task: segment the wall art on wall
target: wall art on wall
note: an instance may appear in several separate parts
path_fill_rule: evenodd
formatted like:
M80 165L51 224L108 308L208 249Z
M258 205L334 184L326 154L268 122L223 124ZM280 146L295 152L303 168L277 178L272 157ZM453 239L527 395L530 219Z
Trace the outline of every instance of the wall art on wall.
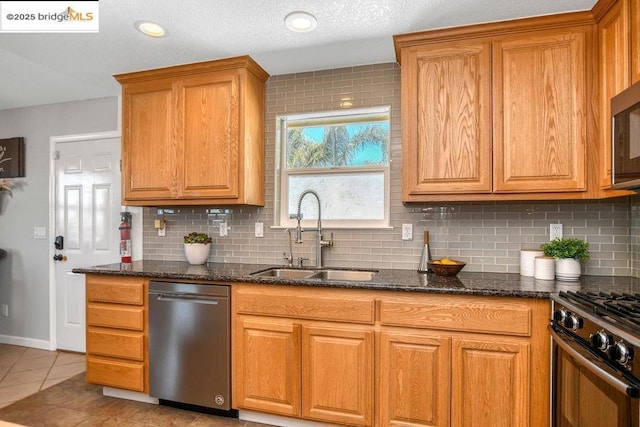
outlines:
M25 157L24 148L24 138L20 137L16 137L14 138L0 139L0 178L6 178L25 177L24 159Z

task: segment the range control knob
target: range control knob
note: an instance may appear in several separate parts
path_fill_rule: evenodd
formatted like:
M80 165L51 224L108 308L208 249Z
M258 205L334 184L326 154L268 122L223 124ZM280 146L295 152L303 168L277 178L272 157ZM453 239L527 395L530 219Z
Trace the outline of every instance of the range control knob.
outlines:
M618 341L610 347L608 354L611 360L620 364L624 366L633 360L633 348L628 347L623 341Z
M595 348L602 351L607 351L613 343L613 336L609 335L603 330L590 335L591 345Z
M583 326L583 319L573 314L570 314L569 316L565 318L563 323L564 327L565 327L572 330L573 331L577 331L577 330L582 328Z
M564 323L565 319L572 314L571 313L571 312L565 310L565 309L562 309L554 311L553 318L556 322Z

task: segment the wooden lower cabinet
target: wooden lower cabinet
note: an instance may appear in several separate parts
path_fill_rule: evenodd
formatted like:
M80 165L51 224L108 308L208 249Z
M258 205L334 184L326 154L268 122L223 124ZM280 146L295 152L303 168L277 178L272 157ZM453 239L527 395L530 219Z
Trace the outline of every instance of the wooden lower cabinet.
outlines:
M86 348L87 382L107 386L148 393L148 300L147 293L148 279L139 277L120 277L96 275L86 275L86 317L87 321Z
M521 341L504 338L485 338L474 336L452 339L452 387L451 404L452 426L499 426L512 427L529 425L529 395L530 385L529 344Z
M303 327L302 342L302 396L303 418L359 426L371 426L373 422L373 386L374 332L366 327L340 325L335 327Z
M451 373L450 354L450 339L433 331L421 332L423 331L405 330L407 331L385 331L380 334L379 389L380 426L448 426L450 422L450 377Z
M243 356L235 359L234 380L235 405L242 408L272 413L286 416L299 417L301 413L300 388L300 367L301 327L288 320L240 317L237 321L237 330L234 350Z
M234 284L232 297L234 333L233 358L234 407L341 425L386 427L455 426L493 427L498 426L547 426L549 422L550 340L547 328L550 304L546 299L536 299L315 288L242 284ZM336 320L322 314L331 312L328 301L347 307L357 304L357 315L341 309ZM370 322L366 307L370 307L372 317ZM341 298L331 299L333 291Z

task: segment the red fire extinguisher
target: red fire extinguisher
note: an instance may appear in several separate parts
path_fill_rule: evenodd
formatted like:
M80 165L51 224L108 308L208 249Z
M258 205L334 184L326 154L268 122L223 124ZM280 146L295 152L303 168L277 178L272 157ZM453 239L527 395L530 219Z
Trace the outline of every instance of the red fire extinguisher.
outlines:
M121 263L132 263L131 250L131 213L127 212L121 212L121 222L119 227L120 233L120 247Z

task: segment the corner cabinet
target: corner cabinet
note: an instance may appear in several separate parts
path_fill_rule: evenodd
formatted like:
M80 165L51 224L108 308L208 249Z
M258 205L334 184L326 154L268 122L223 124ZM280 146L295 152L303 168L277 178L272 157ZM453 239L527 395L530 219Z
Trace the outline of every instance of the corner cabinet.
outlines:
M123 204L144 206L169 205L264 205L264 84L268 77L267 73L248 56L117 75L115 77L122 85L123 118L122 161L122 184Z
M550 343L547 327L550 308L549 301L541 299L451 295L255 284L233 284L233 372L234 408L258 411L290 417L354 426L487 426L506 425L537 426L546 425L549 419Z
M397 58L402 68L403 202L462 201L537 200L597 198L624 195L624 192L604 192L599 184L602 142L597 139L597 112L592 100L597 95L595 62L597 57L595 22L590 12L574 13L431 31L394 36Z
M86 275L86 317L87 321L86 340L86 372L87 382L107 386L148 393L148 307L147 292L148 280L143 278L116 277L103 275Z

